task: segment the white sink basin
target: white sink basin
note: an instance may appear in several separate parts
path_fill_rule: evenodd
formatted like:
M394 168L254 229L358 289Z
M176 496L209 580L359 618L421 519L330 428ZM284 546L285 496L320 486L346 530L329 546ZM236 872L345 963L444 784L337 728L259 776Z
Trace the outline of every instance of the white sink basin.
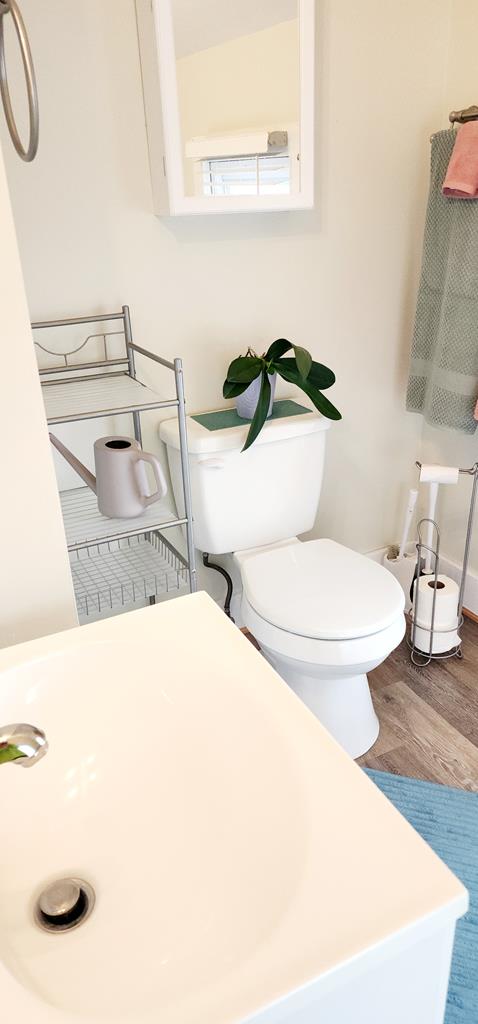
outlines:
M333 1014L335 1002L348 990L357 1008L354 978L364 978L384 959L390 964L410 941L426 944L440 935L445 986L455 919L467 908L465 890L280 680L261 657L205 595L199 594L0 651L0 724L26 721L46 731L49 753L28 772L13 764L0 766L0 795L3 837L0 846L0 999L3 1019L44 1024L105 1024L109 1021L166 1024L230 1024L241 1021L309 1021L307 1006L329 999L326 1024L350 1020ZM97 900L91 917L75 931L51 935L39 929L32 914L36 898L47 883L71 875L92 884ZM420 1023L441 1020L421 1013ZM370 1011L366 1023L384 1020Z

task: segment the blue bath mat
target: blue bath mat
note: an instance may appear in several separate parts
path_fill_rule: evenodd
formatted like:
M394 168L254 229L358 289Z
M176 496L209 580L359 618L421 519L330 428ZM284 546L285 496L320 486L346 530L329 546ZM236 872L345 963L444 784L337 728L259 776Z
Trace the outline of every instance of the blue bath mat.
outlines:
M367 774L468 889L470 897L470 908L466 915L458 921L448 994L445 1024L478 1024L478 794L373 770L367 770Z

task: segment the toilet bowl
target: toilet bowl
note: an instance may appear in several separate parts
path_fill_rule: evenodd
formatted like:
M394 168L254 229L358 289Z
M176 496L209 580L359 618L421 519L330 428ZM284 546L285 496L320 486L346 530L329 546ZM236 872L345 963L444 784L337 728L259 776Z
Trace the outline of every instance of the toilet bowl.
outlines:
M382 663L401 641L405 631L403 591L393 576L372 560L330 540L318 540L301 543L294 537L289 542L258 551L235 552L243 583L242 612L244 623L258 641L265 656L279 674L353 758L361 757L375 742L379 732L379 723L372 704L367 673Z
M273 415L252 446L242 451L249 427L230 409L187 417L189 463L196 546L208 554L232 554L242 578L242 620L257 640L267 660L352 757L357 758L375 743L379 729L366 674L381 663L400 642L405 632L404 595L399 583L382 565L332 540L299 541L298 535L310 531L314 525L321 491L326 434L331 422L312 411L289 401L275 403ZM178 420L167 420L160 424L160 437L166 444L172 483L179 515L184 515L184 502Z

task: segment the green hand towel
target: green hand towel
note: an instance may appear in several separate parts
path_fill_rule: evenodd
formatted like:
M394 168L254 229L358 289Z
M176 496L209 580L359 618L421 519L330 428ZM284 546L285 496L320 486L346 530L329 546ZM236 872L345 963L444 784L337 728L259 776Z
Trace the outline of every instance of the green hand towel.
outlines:
M416 314L407 397L407 410L424 414L425 420L433 426L449 428L473 435L477 425L473 415L478 393L478 200L452 199L443 196L441 190L455 141L454 128L436 133L431 142L431 178L425 229L423 259Z

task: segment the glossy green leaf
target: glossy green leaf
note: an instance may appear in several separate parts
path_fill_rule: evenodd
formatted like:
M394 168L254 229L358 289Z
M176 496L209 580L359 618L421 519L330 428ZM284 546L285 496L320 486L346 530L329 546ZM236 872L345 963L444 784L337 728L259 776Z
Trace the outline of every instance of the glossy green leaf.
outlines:
M335 373L328 367L323 364L313 361L307 379L308 383L311 384L320 390L325 390L330 387L335 383L336 379Z
M291 369L283 366L280 360L276 365L276 370L285 380L298 386L311 400L319 412L327 418L334 420L339 420L342 418L341 414L333 404L323 395L321 391L307 380L303 379L297 369Z
M318 411L325 417L334 421L342 420L342 415L340 412L321 391L310 386L307 381L303 382L299 385L312 401Z
M313 385L320 390L325 390L333 385L336 379L334 372L324 365L313 361L309 373L307 377L308 383ZM295 369L295 360L292 358L283 358L274 363L274 367L280 373L280 365L291 371Z
M223 385L223 397L226 399L230 398L234 398L242 394L249 386L249 382L241 383L237 383L233 381L226 380Z
M306 379L307 378L312 365L312 358L309 352L305 349L299 346L294 345L293 348L297 367L302 378Z
M307 350L300 346L295 345L286 339L278 339L272 343L264 357L266 362L273 363L281 358L290 349L294 349L294 362L302 377L307 378L312 365L312 358L310 354Z
M271 395L271 388L267 373L263 372L262 376L260 393L257 406L251 424L243 450L244 451L251 446L256 439L262 429L267 418Z
M293 344L286 339L277 339L271 344L264 357L267 362L272 362L281 357L284 353L293 348Z
M251 383L254 379L258 377L264 365L264 359L257 357L241 356L232 361L228 369L226 379L231 382L238 383Z

